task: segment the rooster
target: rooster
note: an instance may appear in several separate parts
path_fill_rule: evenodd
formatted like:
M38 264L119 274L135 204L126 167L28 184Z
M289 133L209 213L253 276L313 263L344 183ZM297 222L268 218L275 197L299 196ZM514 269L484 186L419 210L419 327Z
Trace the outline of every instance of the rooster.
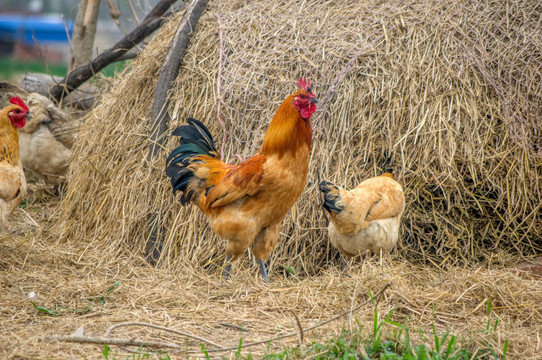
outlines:
M320 182L319 187L324 195L323 207L329 215L331 220L329 224L328 231L331 243L345 256L349 258L367 252L377 253L381 251L388 252L394 248L398 240L400 221L405 208L405 200L403 190L400 184L395 181L391 173L385 173L380 176L367 179L351 190L346 190L328 181Z
M27 119L30 115L27 105L18 97L13 97L8 101L12 104L0 110L0 227L2 227L11 213L20 203L27 191L27 185L19 153L18 133L17 130L24 127Z
M310 117L315 112L317 100L310 86L310 82L302 78L297 83L299 90L286 98L279 107L270 123L261 147L256 154L237 165L230 165L221 160L210 132L200 121L188 118L188 124L174 130L173 135L180 136L179 146L174 149L167 159L166 173L170 178L174 193L179 191L183 194L180 199L182 206L192 202L207 216L212 230L220 236L228 240L226 247L226 265L222 274L225 279L229 278L232 260L236 259L250 247L259 265L260 273L265 282L269 282L265 261L278 242L281 223L286 214L297 200L306 185L312 136Z

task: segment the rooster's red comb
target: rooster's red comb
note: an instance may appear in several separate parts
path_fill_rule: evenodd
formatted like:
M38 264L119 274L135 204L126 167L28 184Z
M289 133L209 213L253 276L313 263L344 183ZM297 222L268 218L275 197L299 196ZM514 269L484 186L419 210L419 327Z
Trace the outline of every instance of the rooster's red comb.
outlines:
M300 80L295 84L299 87L303 89L307 89L311 87L310 81L306 78L301 77L303 78L298 79Z
M24 110L28 112L29 110L29 108L28 107L20 97L11 97L9 100L10 103L16 105L20 106Z

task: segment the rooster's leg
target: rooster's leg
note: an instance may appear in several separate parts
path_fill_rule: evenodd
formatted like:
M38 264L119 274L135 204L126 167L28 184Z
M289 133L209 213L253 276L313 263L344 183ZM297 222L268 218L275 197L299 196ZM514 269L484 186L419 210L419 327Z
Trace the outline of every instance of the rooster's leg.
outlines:
M226 264L224 267L222 274L224 280L229 280L230 276L231 264L230 259L227 255L225 260Z
M257 259L260 269L260 273L265 283L269 283L268 275L264 261L260 259Z

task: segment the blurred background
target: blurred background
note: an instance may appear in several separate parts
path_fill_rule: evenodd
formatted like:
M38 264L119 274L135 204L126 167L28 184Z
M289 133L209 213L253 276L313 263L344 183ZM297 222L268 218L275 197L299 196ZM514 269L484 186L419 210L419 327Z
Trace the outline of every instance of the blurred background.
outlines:
M0 80L17 81L24 73L39 72L65 77L68 69L70 58L70 46L79 4L84 2L72 0L1 0L0 5ZM99 5L99 11L95 39L92 52L92 58L109 48L137 25L159 0L93 0ZM103 72L106 76L111 75L124 64L118 63L108 66Z

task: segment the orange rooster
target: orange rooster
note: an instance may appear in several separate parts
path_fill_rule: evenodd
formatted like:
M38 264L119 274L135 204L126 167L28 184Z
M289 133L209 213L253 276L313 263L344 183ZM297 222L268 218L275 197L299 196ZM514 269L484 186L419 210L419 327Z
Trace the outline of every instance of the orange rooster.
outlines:
M0 110L0 227L2 227L11 213L19 204L27 191L27 184L19 154L18 133L16 129L24 127L27 118L30 114L26 105L19 97L13 97L8 101L12 104Z
M405 208L405 200L403 190L400 184L395 181L391 173L385 173L380 176L367 179L350 191L341 188L327 181L320 182L319 187L324 195L323 207L329 214L331 219L328 230L331 243L345 256L349 258L367 252L377 253L381 251L388 252L394 248L399 238L399 232L400 220Z
M207 215L212 230L220 236L228 240L226 248L226 264L223 275L227 280L231 267L230 260L236 259L250 247L259 265L262 278L268 283L268 275L264 262L277 244L282 220L303 191L307 180L312 133L310 118L316 109L317 100L310 86L310 82L302 78L296 83L300 90L289 96L283 101L270 123L261 147L257 153L238 165L230 165L220 159L210 132L202 123L194 119L188 119L188 124L174 130L173 135L180 136L180 145L168 156L166 171L171 180L174 193L178 191L182 192L181 204L193 203Z

